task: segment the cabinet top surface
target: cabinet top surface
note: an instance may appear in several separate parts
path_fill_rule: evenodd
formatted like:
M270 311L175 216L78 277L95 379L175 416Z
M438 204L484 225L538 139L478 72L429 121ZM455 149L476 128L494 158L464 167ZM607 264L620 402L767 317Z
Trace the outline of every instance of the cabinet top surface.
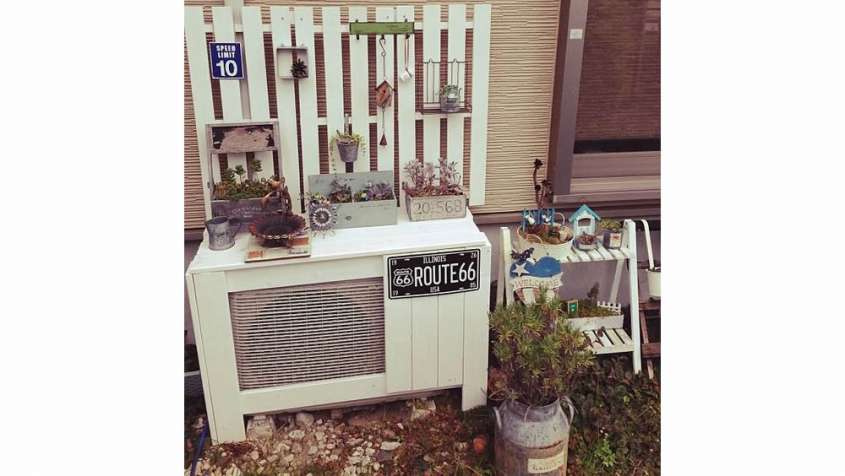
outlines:
M477 228L468 209L464 218L410 222L404 209L399 209L397 225L377 226L335 230L323 236L319 234L311 234L311 253L309 257L283 259L270 261L245 263L244 260L251 235L246 231L239 232L234 246L226 250L216 251L208 249L207 232L204 232L204 239L188 269L188 273L235 270L272 266L282 266L293 263L313 262L361 257L453 249L475 246L490 246L486 235Z

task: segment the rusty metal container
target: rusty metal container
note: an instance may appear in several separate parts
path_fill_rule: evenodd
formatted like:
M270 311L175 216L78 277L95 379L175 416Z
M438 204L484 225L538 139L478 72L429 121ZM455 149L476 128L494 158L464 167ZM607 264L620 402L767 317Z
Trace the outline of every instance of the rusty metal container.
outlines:
M566 474L566 468L569 430L574 411L571 401L565 397L561 401L569 408L569 415L564 414L560 399L546 406L533 407L511 400L503 402L498 408L494 408L496 423L494 443L495 455L495 465L497 474L512 476L535 475L552 475L561 476Z

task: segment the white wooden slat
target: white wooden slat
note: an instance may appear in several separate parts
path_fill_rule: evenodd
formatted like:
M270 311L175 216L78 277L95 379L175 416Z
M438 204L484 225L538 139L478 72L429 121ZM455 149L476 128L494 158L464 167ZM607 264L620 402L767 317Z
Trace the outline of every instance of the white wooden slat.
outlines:
M300 182L299 148L297 138L296 115L291 112L296 110L294 80L280 79L278 59L274 51L273 73L277 98L276 102L280 133L279 156L280 174L286 178L286 184L291 195L296 211L304 211L299 199L302 193ZM273 48L281 46L291 46L292 42L290 27L294 20L290 7L270 6L270 15L272 30L272 40Z
M209 343L214 343L214 351L205 352L205 371L202 376L203 380L208 380L210 395L206 395L206 401L213 402L213 420L215 424L211 439L216 443L244 440L245 436L242 416L239 411L239 389L231 322L229 312L228 294L226 290L226 278L224 272L211 272L194 274L197 310L201 318L197 320L200 325L199 332L203 341Z
M369 112L368 35L349 35L349 48L351 112L352 131L364 137L369 143ZM364 22L368 21L367 7L363 6L349 7L349 22L359 21ZM370 171L369 153L363 154L353 164L355 172ZM366 145L373 147L372 143Z
M464 322L463 377L462 400L462 411L486 404L487 400L487 380L488 358L489 328L488 314L489 298L489 286L482 286L481 290L465 293ZM491 248L489 244L481 248L480 265L480 283L489 283L491 271Z
M473 23L472 82L472 106L470 165L470 205L483 205L485 201L486 177L487 140L490 46L491 5L487 4L474 5Z
M611 288L611 291L609 295L609 301L614 302L618 302L618 292L621 281L622 271L625 261L623 260L618 260L615 266L615 270Z
M430 60L439 62L441 57L440 25L441 9L440 5L423 5L423 70L423 87L424 95L433 90L439 90L440 81L439 68L427 68L424 62ZM440 157L440 115L423 115L423 160L436 163Z
M462 61L466 59L465 47L466 39L465 25L466 19L466 8L464 4L450 4L448 9L449 21L447 57L449 61L455 60ZM458 171L463 178L464 136L464 115L448 115L447 120L447 156L448 162L456 162ZM457 85L466 93L466 82L465 71L456 79L461 82ZM451 81L447 77L445 82Z
M603 256L599 253L598 249L594 249L596 250L590 250L586 252L592 261L600 261L604 260Z
M412 346L413 372L412 381L414 390L433 388L437 386L438 378L438 361L436 357L438 353L438 316L437 296L410 298L412 317Z
M628 246L624 246L619 249L619 250L622 255L627 259L631 259L630 258L632 255L631 251L626 247Z
M630 338L626 332L622 329L614 329L614 331L618 337L620 341L624 344L631 344L632 342Z
M442 387L459 385L462 380L462 367L455 364L463 360L464 330L464 300L468 293L458 293L454 294L438 296L437 309L438 322L437 326L438 344L437 362L438 368L438 374L437 386Z
M269 100L266 75L264 42L260 7L254 6L243 7L241 11L243 25L244 49L246 68L250 111L252 120L270 120ZM268 178L274 176L273 151L254 152L254 157L261 165L261 171L254 174L255 178Z
M604 334L606 335L612 346L615 346L622 343L621 341L612 329L605 328Z
M412 377L413 373L412 360L412 313L411 304L414 299L389 299L387 294L389 289L389 277L385 272L384 279L385 333L385 364L386 392L391 393L403 392L412 390ZM388 257L384 257L384 269L388 269Z
M511 252L512 248L510 229L507 227L500 227L500 239L503 258L503 263L500 265L503 267L504 281L504 301L506 305L513 300L513 288L510 273L510 269L512 262Z
M600 341L592 330L588 330L583 332L584 336L587 338L590 343L590 345L594 352L602 348L601 342Z
M573 242L572 247L570 252L567 256L567 260L572 263L580 263L581 261L580 257L575 253L575 247Z
M615 259L613 257L604 246L600 244L597 250L603 260L611 260Z
M580 262L588 262L592 261L589 256L584 252L578 249L575 243L573 243L572 250L572 254L578 258Z
M407 39L402 35L397 35L397 77L401 74L406 64L415 76L407 81L398 81L397 87L398 99L398 138L400 189L400 203L405 203L405 191L401 189L401 182L407 180L403 171L405 164L416 160L415 117L415 87L416 75L414 71L415 60L414 45L414 35L409 35ZM401 6L396 8L396 21L414 21L414 6Z
M377 129L376 141L380 141L383 134L386 138L387 144L383 147L377 143L371 147L377 147L377 156L378 170L394 170L394 119L395 97L390 106L379 111L376 117ZM377 38L376 47L376 86L386 78L391 85L396 88L396 80L394 72L394 51L395 35L386 35L384 47L384 61L381 56L382 51ZM395 12L393 7L376 7L376 22L393 22L395 18ZM368 118L368 122L373 122L372 118ZM383 118L379 116L383 114Z
M211 84L209 73L208 52L205 33L202 27L204 23L202 7L185 7L184 21L185 25L185 36L191 85L193 109L195 121L202 181L203 199L206 218L211 218L209 181L220 181L219 165L215 173L209 169L209 163L214 161L210 160L206 142L206 124L214 119L214 115Z
M319 153L317 115L317 90L314 66L311 64L308 78L298 79L300 114L300 121L303 193L308 193L308 176L319 174ZM315 50L313 16L313 7L295 7L294 12L295 20L296 40L298 44L307 47L312 58Z
M604 347L609 347L613 345L612 343L605 332L602 332L599 330L594 331L594 332L596 336L601 342Z
M496 306L501 305L506 303L504 299L507 288L505 276L506 270L509 270L507 263L506 253L509 256L508 246L510 241L509 232L507 227L500 227L499 238L500 236L500 246L497 267L498 269L496 285Z
M342 51L340 23L340 7L323 7L322 11L324 55L324 67L327 131L327 144L331 144L331 137L338 131L344 131L344 107ZM345 164L341 161L337 150L329 145L330 151L329 169L331 173L345 173Z
M629 219L625 219L624 224L628 234L626 246L629 257L628 267L629 277L629 297L631 321L631 336L633 343L633 367L634 373L640 373L641 369L641 347L639 311L638 271L637 254L636 227L634 222Z
M219 80L221 102L224 121L234 122L244 120L242 105L241 90L240 84L242 80L233 80ZM236 42L234 28L232 7L222 6L212 7L212 13L215 42ZM233 169L240 165L247 170L246 155L243 153L229 153L227 157L228 168Z
M622 260L626 259L624 255L617 249L606 249L607 252L610 253L613 258L614 259L618 260Z

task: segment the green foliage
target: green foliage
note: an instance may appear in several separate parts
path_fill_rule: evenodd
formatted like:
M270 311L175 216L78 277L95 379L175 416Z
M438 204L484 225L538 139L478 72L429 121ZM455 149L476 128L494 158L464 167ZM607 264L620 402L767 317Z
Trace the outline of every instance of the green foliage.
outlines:
M602 219L599 223L600 228L603 230L607 230L613 232L620 232L622 229L622 224L620 221L611 219Z
M567 315L568 318L604 317L617 315L617 313L607 308L598 306L588 299L578 300L578 312L574 315Z
M558 299L546 300L542 292L540 299L533 305L528 306L517 302L506 307L498 306L490 316L490 323L493 334L493 353L498 362L499 368L492 372L494 381L491 385L491 399L515 399L526 404L536 406L548 404L556 399L569 393L573 382L583 372L592 366L594 357L583 334L572 328L564 318L565 314Z
M570 434L568 475L656 475L660 473L660 384L655 380L650 380L644 374L633 375L629 358L615 357L602 360L599 365L587 370L586 374L573 385L570 397L577 409Z
M328 195L330 202L335 203L345 203L352 202L353 195L349 184L334 178L330 185L330 191Z

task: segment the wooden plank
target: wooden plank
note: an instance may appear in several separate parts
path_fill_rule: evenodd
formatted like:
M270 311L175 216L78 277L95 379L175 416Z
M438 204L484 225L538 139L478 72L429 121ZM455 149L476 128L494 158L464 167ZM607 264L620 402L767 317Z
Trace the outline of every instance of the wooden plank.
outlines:
M607 338L610 342L612 346L615 346L623 343L616 334L612 328L605 328L604 334L605 334Z
M273 73L277 98L276 104L281 140L279 146L280 173L286 178L286 184L291 195L294 208L300 212L304 211L299 198L302 194L300 182L299 148L298 143L296 121L296 115L290 112L296 110L294 81L279 78L279 60L274 51ZM270 14L272 33L272 43L274 48L281 46L291 46L292 40L290 26L295 21L290 7L270 6Z
M224 121L241 121L244 120L240 84L242 80L219 80L221 102ZM215 42L236 42L232 8L227 6L221 7L212 7L212 12ZM228 168L235 169L238 165L247 170L246 154L242 153L227 154Z
M617 249L606 249L606 250L613 258L614 259L618 260L622 260L626 259L625 255L624 255Z
M206 124L214 120L214 115L211 84L209 72L208 53L205 33L203 27L204 23L202 7L185 7L184 21L185 25L185 39L187 51L193 108L200 166L202 178L202 188L205 216L211 219L211 210L210 181L220 182L219 165L215 171L212 165L211 171L209 165L213 163L208 154L206 135Z
M472 83L472 105L470 167L470 205L481 205L485 204L486 187L487 133L489 82L490 44L491 4L480 4L474 6L473 24Z
M462 410L464 411L487 404L487 382L489 330L488 312L489 304L489 286L483 284L480 290L465 293L464 322L463 376L462 403ZM480 283L489 283L491 274L491 246L488 244L480 248L481 254L479 263Z
M246 438L242 416L240 412L239 389L230 316L225 274L222 272L196 273L194 279L197 309L199 317L200 333L205 348L215 350L205 353L205 370L201 378L208 381L209 398L213 403L213 420L216 424L211 439L216 443L240 441Z
M573 242L572 250L572 254L578 258L580 262L590 262L592 261L589 255L583 251L580 250L576 248L575 244Z
M464 313L466 292L437 297L437 329L438 349L437 358L438 375L437 386L442 387L459 385L462 381L463 370L461 365L455 365L463 360L464 333Z
M327 144L331 144L331 138L338 131L344 131L345 122L344 115L343 68L340 23L340 7L322 7L323 37L325 91L327 130ZM329 173L346 173L345 164L340 159L339 154L335 148L330 147Z
M614 258L604 246L600 244L597 250L600 255L602 260L614 260Z
M415 31L422 31L422 21L418 21L413 23ZM349 33L349 28L348 24L341 24L341 33ZM315 25L314 29L314 33L323 33L323 28L319 25ZM465 24L465 28L469 29L473 29L473 22L468 20ZM241 25L236 22L235 29L236 32L242 31ZM445 29L448 28L448 22L441 22L441 29ZM263 25L264 32L269 32L271 28L267 25ZM211 26L205 25L205 32L211 32L212 30Z
M583 334L588 340L593 351L595 352L599 351L602 347L601 342L592 330L588 330L583 332Z
M621 328L616 328L618 329L613 329L613 331L617 336L623 345L624 344L631 344L632 342L630 338L626 332Z
M412 328L412 374L413 390L436 388L438 380L438 337L437 296L411 298Z
M506 304L505 296L508 288L506 278L506 274L509 270L508 258L510 254L509 250L510 244L510 235L508 227L500 227L499 236L500 240L499 243L500 245L497 266L498 267L496 290L496 306Z
M429 91L437 91L440 84L440 73L439 68L425 67L425 61L431 60L439 63L441 58L440 23L441 9L440 5L423 5L423 70L423 94L425 99L432 99L428 97ZM425 114L423 118L423 160L435 163L440 159L440 115L431 115Z
M652 343L647 343L642 345L642 355L646 358L660 358L660 342L654 342Z
M405 191L401 189L401 181L407 180L404 174L404 165L416 160L415 117L415 84L416 78L415 76L406 81L398 81L397 87L398 97L398 139L400 186L400 203L405 204ZM410 35L407 39L404 35L398 35L397 40L397 77L401 74L407 64L412 73L414 72L415 58L414 51L414 35ZM401 6L396 8L396 21L414 21L414 6Z
M500 239L503 258L503 262L502 264L504 276L504 303L507 304L513 301L513 292L512 279L509 272L512 262L511 253L512 247L510 229L507 227L500 227Z
M609 296L609 301L614 302L618 302L618 292L621 281L622 271L625 261L623 260L618 260L616 263L614 275Z
M450 4L448 9L449 19L447 57L449 61L464 61L466 57L465 49L466 37L465 25L466 19L466 8L464 4ZM447 156L448 162L456 162L458 170L463 178L464 146L464 116L450 114L447 118ZM457 76L458 85L463 91L466 95L466 81L465 68L458 68L464 71ZM444 83L452 80L448 78Z
M633 341L633 368L635 374L641 372L641 356L640 347L641 343L639 319L635 317L639 315L639 300L637 259L636 252L637 247L636 236L636 227L634 222L629 219L625 219L624 224L627 231L626 251L630 254L630 261L628 266L629 276L629 291L631 323L631 337Z
M572 248L570 252L567 256L568 261L572 263L578 263L582 262L582 260L580 256L576 253L576 250L573 242Z
M369 110L368 35L349 35L350 90L352 131L364 137L369 143ZM367 7L363 6L349 7L349 22L359 21L367 22ZM369 154L362 154L359 160L355 161L353 166L355 172L370 171Z
M413 385L412 378L413 372L412 359L413 353L412 338L413 334L412 327L412 313L411 304L415 299L389 299L387 294L389 289L389 277L385 272L383 285L384 291L385 321L385 364L386 392L391 393L410 391ZM388 269L388 257L384 257L384 269Z
M594 332L596 336L601 342L604 347L611 347L613 344L607 335L606 331L604 332L603 332L599 330L595 330Z
M390 105L378 112L383 117L369 118L370 122L377 122L377 142L384 134L387 142L386 146L377 145L377 156L378 170L394 170L394 119L395 97ZM381 56L382 49L377 40L376 49L376 85L386 79L395 89L396 81L394 70L394 36L385 36L384 49L384 60ZM376 22L393 22L395 18L394 7L376 7Z
M603 261L604 259L602 255L597 250L590 250L585 252L589 257L591 261Z
M265 63L265 51L260 7L254 6L242 7L241 13L243 25L244 51L247 74L247 79L250 111L252 120L270 120L270 114ZM254 152L254 157L261 165L261 171L254 174L254 178L271 178L274 174L273 155L272 151Z
M645 175L639 176L584 178L573 178L571 181L571 189L570 194L580 194L606 192L625 192L635 190L660 190L660 175Z
M315 72L310 70L308 78L298 79L301 143L303 194L308 193L308 175L320 174L317 116L317 90ZM308 48L310 53L315 51L314 36L313 11L312 7L295 7L294 12L297 43ZM312 70L316 67L312 66Z

